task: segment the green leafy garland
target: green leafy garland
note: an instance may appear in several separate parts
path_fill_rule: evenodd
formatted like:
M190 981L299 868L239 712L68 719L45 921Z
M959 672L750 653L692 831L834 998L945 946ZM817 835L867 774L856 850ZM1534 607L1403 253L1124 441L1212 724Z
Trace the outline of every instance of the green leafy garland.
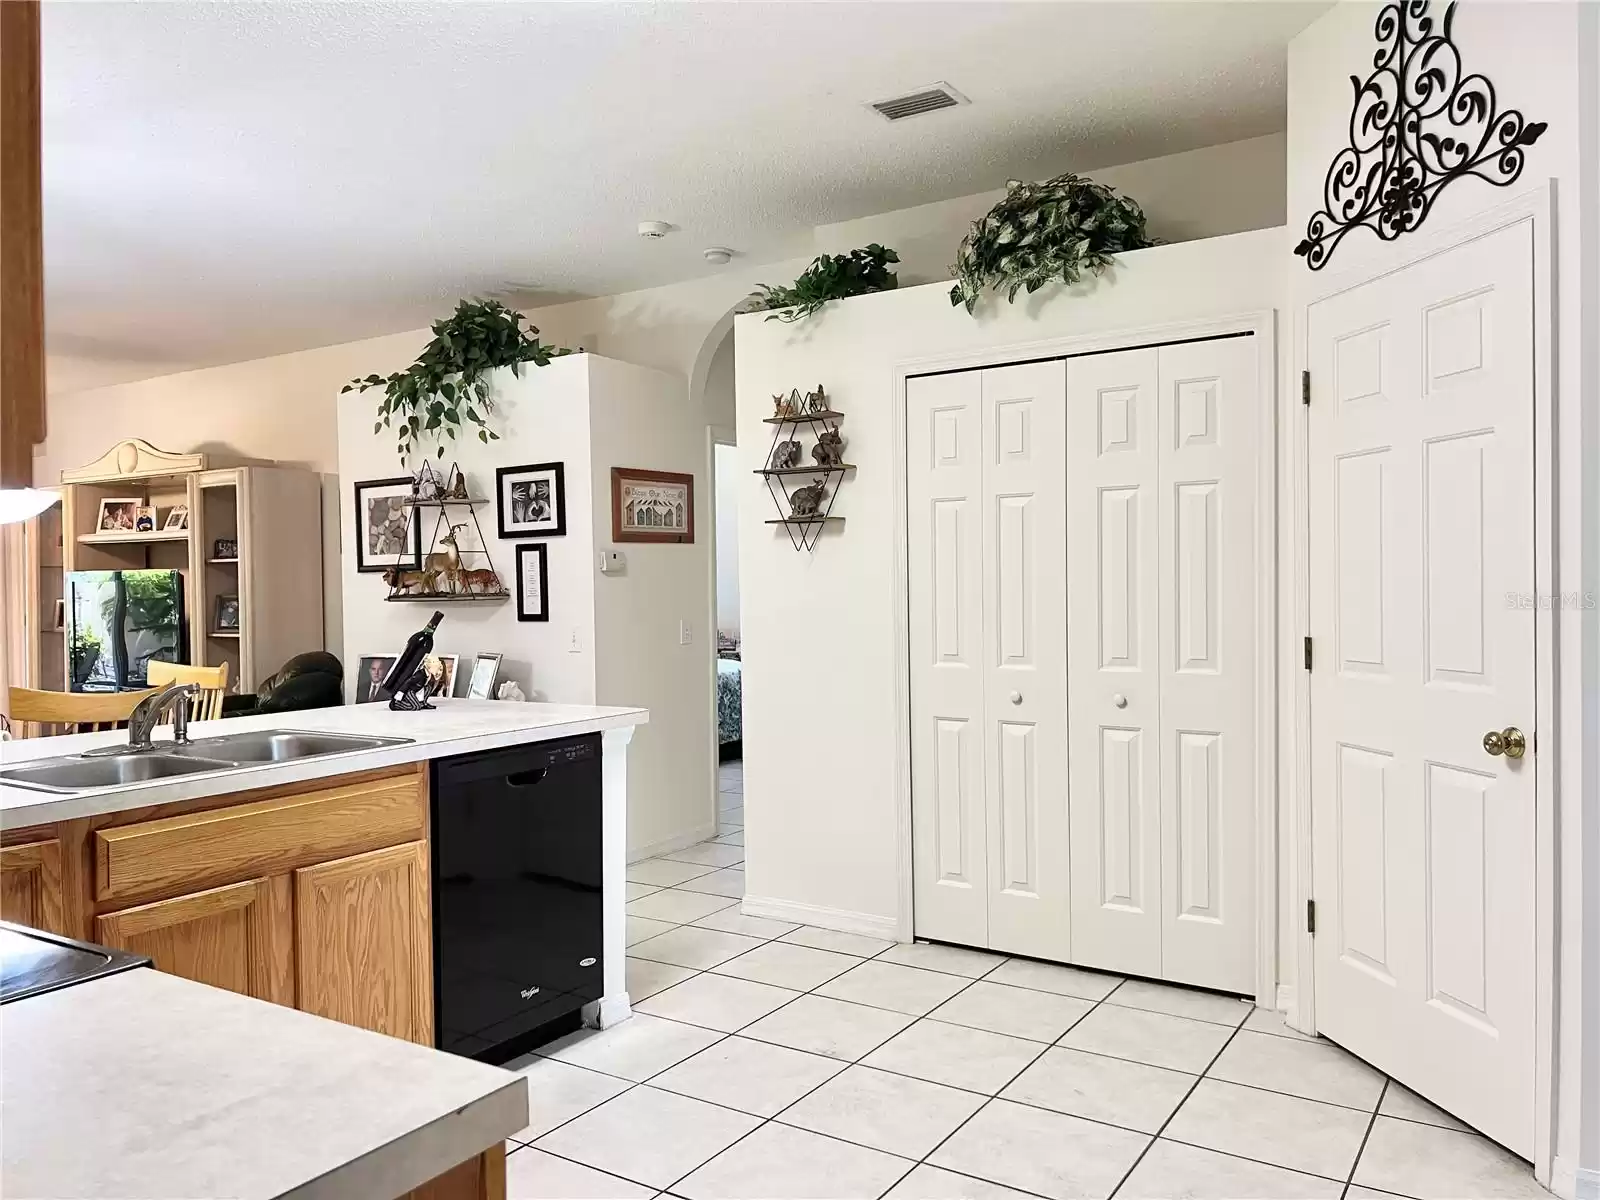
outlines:
M454 441L463 428L463 419L477 426L479 440L486 443L499 437L486 423L494 403L486 373L508 365L519 376L521 364L529 361L541 367L573 350L541 344L536 326L521 327L526 317L496 300L461 301L452 315L431 325L434 336L408 368L384 377L375 374L350 381L340 393L383 386L385 395L378 405L374 434L391 427L397 431L397 451L403 465L408 462L417 445L431 436L439 437L438 458L444 455L447 441Z
M761 296L758 306L750 311L773 310L766 319L791 323L812 315L833 300L897 288L897 275L888 269L888 264L900 262L896 251L874 243L844 255L818 256L790 287L759 286Z
M964 304L970 314L986 286L1005 290L1008 302L1021 290L1031 294L1056 279L1070 286L1086 270L1098 275L1110 265L1114 254L1157 244L1146 232L1146 217L1137 203L1092 180L1068 173L1040 183L1007 182L1007 195L973 226L960 245L952 272L958 280L950 294L952 305Z

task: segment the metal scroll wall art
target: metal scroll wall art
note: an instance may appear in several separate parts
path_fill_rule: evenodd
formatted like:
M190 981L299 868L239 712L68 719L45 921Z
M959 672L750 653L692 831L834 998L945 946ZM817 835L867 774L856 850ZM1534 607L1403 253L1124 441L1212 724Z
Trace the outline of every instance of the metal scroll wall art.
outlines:
M1482 74L1464 75L1459 52L1450 37L1457 4L1449 3L1437 28L1427 0L1398 0L1381 8L1374 29L1378 44L1372 73L1366 80L1351 76L1355 94L1349 129L1350 143L1333 159L1324 183L1324 208L1310 217L1305 237L1293 250L1314 270L1320 270L1346 235L1363 225L1388 242L1421 226L1438 194L1453 181L1472 175L1502 188L1516 182L1525 166L1525 150L1548 128L1544 122L1527 122L1519 110L1498 110L1493 85Z

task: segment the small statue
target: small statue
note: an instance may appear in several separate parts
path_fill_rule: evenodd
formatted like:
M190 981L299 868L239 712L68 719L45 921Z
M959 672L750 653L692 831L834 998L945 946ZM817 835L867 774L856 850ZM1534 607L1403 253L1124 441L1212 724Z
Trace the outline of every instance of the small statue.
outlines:
M425 463L413 481L412 494L415 500L421 502L437 502L443 497L443 488L437 476L432 470L430 465Z
M459 501L469 501L469 494L464 474L458 466L452 466L453 483L448 489L444 498Z
M501 592L501 584L497 575L492 569L464 569L459 571L457 577L463 593L470 594L476 589L479 594L491 594Z
M526 697L519 685L514 681L508 680L500 684L495 697L500 701L517 702L525 701Z
M819 467L838 467L843 465L843 441L838 429L828 429L819 435L817 443L813 447L811 453L814 460Z
M799 464L802 451L801 442L794 440L779 441L774 448L771 460L771 468L776 469L791 468Z
M828 400L823 387L820 383L815 392L806 393L802 403L804 415L818 415L829 411Z
M790 419L796 416L792 401L781 393L773 395L774 405L774 419Z
M797 489L790 494L791 513L790 520L800 520L815 517L819 511L825 488L825 479L815 479L811 485Z

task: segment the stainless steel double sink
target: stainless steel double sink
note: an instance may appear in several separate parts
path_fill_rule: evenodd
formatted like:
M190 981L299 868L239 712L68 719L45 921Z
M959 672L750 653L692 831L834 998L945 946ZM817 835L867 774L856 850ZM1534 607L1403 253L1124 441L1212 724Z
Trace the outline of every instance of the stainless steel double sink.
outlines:
M0 783L43 791L68 793L174 777L227 771L246 766L322 757L409 743L414 739L280 730L265 730L199 739L183 744L158 742L154 750L135 752L99 751L77 756L38 760L0 771Z

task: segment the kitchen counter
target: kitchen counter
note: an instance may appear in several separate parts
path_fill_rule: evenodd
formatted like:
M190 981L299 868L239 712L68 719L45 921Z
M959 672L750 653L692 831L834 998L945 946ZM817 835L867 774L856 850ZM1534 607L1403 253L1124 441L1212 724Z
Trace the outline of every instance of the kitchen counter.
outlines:
M386 1200L400 1196L498 1144L528 1122L527 1081L511 1072L145 968L10 1003L0 1019L0 1127L0 1177L6 1196L49 1198L207 1197Z
M268 729L410 738L409 743L276 763L256 763L214 773L178 776L67 794L48 793L0 783L0 831L36 825L400 765L430 759L590 733L629 728L648 722L647 710L640 709L456 699L444 699L432 711L394 712L379 703L192 723L191 739ZM0 742L0 768L127 742L126 730ZM156 733L157 744L171 733L165 726Z

